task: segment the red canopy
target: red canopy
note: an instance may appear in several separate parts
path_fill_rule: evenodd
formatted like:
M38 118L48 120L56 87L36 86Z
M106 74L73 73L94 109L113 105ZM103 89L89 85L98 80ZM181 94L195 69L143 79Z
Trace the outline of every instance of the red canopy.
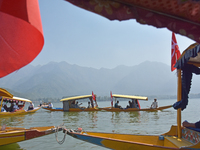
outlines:
M141 24L145 24L154 26L158 28L168 28L169 30L187 37L194 40L200 44L200 0L161 0L65 0L77 6L98 14L107 18L111 20L117 20L121 21L123 20L134 19Z
M41 21L38 2L37 0L0 0L0 53L1 51L0 58L0 77L3 77L14 71L19 69L31 62L41 51L44 44L44 40Z

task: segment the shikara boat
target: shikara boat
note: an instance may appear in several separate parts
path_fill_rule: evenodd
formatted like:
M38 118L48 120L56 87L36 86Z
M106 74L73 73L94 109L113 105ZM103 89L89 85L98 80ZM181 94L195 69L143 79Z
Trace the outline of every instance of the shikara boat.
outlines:
M73 112L88 111L100 111L101 109L102 108L98 108L97 105L96 101L95 99L96 106L94 106L93 99L94 96L92 95L83 95L81 96L77 96L65 98L60 100L60 102L63 102L63 108L55 108L41 107L44 109L52 111L60 111ZM91 104L92 104L92 108L88 108L83 106L84 107L78 106L80 104L76 104L78 100L88 99L88 97Z
M5 107L5 106L2 105L5 104L6 106L7 107L7 104L10 104L15 103L18 107L19 109L16 110L11 112L10 113L9 108L8 108L4 108L8 111L4 112L0 112L0 117L8 116L12 116L22 114L26 114L33 113L40 109L42 107L36 107L32 110L24 110L25 104L27 102L31 103L32 101L28 99L23 98L15 97L10 93L7 90L0 88L0 92L1 100L0 111L2 107Z
M173 105L164 106L153 109L154 108L141 108L140 105L139 100L143 100L147 101L148 99L148 97L136 96L128 95L124 95L114 94L113 93L112 98L115 98L115 104L117 100L117 98L129 99L132 101L129 101L133 104L132 105L131 107L122 108L108 107L106 107L102 108L102 110L114 112L122 112L120 111L124 112L139 111L156 111L165 109L173 107L171 106Z
M32 127L28 129L24 128L20 128L0 126L0 146L13 143L19 142L35 138L50 134L55 132L56 131L60 130L61 132L62 128L57 128L54 126L36 127Z
M184 110L188 103L188 96L190 88L192 76L192 73L200 74L200 69L197 67L200 67L200 44L193 44L189 48L185 50L177 62L175 66L178 70L178 83L177 102L173 106L177 111L177 126L172 125L170 131L166 133L158 135L143 135L121 134L110 133L96 132L86 132L79 128L76 130L72 130L66 129L63 131L68 133L67 134L75 138L101 146L112 149L121 150L121 149L126 150L130 149L141 150L177 150L181 149L186 150L200 150L200 128L187 128L181 126L181 109Z

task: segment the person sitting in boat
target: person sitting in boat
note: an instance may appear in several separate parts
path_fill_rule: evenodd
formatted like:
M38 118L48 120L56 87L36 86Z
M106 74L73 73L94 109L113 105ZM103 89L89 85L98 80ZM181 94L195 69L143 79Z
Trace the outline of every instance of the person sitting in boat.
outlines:
M8 109L7 104L4 104L3 106L6 112L9 111L9 107Z
M70 105L70 108L75 108L76 107L75 100L73 100Z
M189 127L196 128L200 128L200 121L199 121L195 123L189 123L189 122L185 120L182 124L184 127Z
M119 105L119 101L118 100L115 104L115 108L123 108Z
M13 112L14 103L11 103L11 106L9 108L9 112Z
M82 103L78 104L78 102L77 100L75 107L76 108L82 108L79 106L83 104Z
M48 108L53 108L53 104L50 102L49 101Z
M154 99L154 102L152 103L150 108L152 109L156 109L158 106L157 99Z
M5 108L3 107L1 107L1 112L6 112Z
M34 109L34 105L31 101L30 104L28 108L28 110L33 110Z
M88 107L86 108L92 108L91 104L90 103L89 101L88 103Z
M130 100L129 102L129 106L128 104L126 108L133 108L133 104Z
M13 112L19 109L19 108L17 104L18 103L14 104L13 108Z

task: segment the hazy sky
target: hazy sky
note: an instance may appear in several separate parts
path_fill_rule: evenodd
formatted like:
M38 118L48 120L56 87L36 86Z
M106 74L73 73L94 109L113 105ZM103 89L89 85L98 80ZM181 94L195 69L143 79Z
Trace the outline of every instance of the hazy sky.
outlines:
M71 64L76 64L80 66L99 68L103 67L106 68L114 68L119 65L133 66L145 61L158 61L170 65L171 57L171 40L172 32L166 29L158 29L154 27L146 25L141 25L134 20L120 21L111 21L103 17L75 6L63 0L39 0L40 11L42 20L45 42L42 52L38 56L31 64L36 65L40 64L44 65L51 61L58 62L65 61ZM191 44L195 42L185 37L176 34L176 38L181 52Z

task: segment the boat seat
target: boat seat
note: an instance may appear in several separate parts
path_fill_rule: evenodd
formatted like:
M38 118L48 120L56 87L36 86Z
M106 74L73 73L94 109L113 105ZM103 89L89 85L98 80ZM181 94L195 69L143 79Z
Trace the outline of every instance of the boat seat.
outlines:
M165 140L166 139L172 143L179 148L185 146L189 146L194 144L184 139L183 138L179 139L175 136L165 136Z
M182 138L194 144L199 142L200 140L200 129L196 128L183 128L182 131Z

